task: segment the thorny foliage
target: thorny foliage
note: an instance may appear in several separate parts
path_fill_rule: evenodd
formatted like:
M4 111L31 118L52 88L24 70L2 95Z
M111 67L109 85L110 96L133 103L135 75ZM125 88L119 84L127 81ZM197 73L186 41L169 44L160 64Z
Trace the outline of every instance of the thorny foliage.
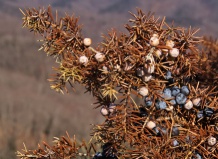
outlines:
M26 148L25 143L23 151L26 153L24 154L20 152L17 152L17 156L23 158L41 158L39 159L50 158L54 159L61 158L78 158L78 156L82 157L87 156L93 156L92 154L96 152L96 150L93 144L87 145L84 141L80 142L76 140L75 135L72 140L69 135L68 132L66 137L62 136L61 138L54 137L54 141L52 141L56 144L53 146L49 146L47 143L43 142L43 148L39 145L38 144L38 149L31 152ZM86 153L86 154L83 153L85 149Z
M129 20L133 25L125 25L129 34L119 33L113 30L103 37L103 42L94 48L84 42L84 39L81 34L81 27L78 23L78 18L67 15L59 20L57 14L53 17L50 6L47 10L43 8L37 10L33 8L22 11L23 15L23 26L36 34L40 34L43 38L43 44L41 48L49 55L55 57L57 63L59 63L59 67L54 69L57 73L52 76L51 81L51 88L63 93L68 90L68 84L73 87L74 82L84 85L88 92L91 92L96 99L96 108L101 107L101 111L105 118L105 122L100 125L95 125L93 129L92 135L96 142L103 145L103 150L102 154L110 158L197 158L199 154L202 158L217 158L218 154L218 143L211 145L207 144L210 137L218 138L218 100L218 48L217 41L210 39L202 38L194 36L199 30L189 28L175 27L166 23L164 19L156 18L152 13L144 14L139 8L136 14L130 13L134 18ZM19 158L76 158L79 154L78 149L82 147L87 147L83 144L76 148L74 144L69 139L61 138L52 146L45 144L45 148L40 147L36 150L30 151L25 150L25 153L18 152ZM173 88L175 85L179 88L183 86L188 86L189 92L187 95L187 101L192 101L194 106L189 109L182 104L173 104L169 101L175 97L164 98L163 92L165 88ZM135 96L143 101L146 97L152 102L151 106L147 107L141 102L135 101ZM157 107L158 100L166 103L166 109L161 109ZM174 49L180 53L177 56L172 53ZM147 90L143 93L139 91L143 86ZM172 74L171 78L167 79L167 72ZM159 42L155 45L152 40ZM196 103L195 99L199 99L200 102ZM149 126L148 122L153 124L154 126ZM91 147L96 151L91 143ZM91 156L88 150L88 156ZM95 158L101 158L96 155ZM176 142L179 144L172 144Z

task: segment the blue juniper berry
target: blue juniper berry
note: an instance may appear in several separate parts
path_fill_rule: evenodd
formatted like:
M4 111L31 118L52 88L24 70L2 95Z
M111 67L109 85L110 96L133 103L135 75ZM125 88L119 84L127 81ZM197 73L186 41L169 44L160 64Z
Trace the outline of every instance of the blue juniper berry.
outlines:
M170 88L165 88L163 91L163 98L167 99L172 98L172 96Z
M155 104L156 108L159 109L166 109L167 105L166 106L166 102L159 100L157 100Z
M214 114L214 110L212 108L208 108L208 107L204 109L204 114L208 117L212 116Z
M173 140L172 144L173 144L174 147L179 145L179 142L177 140Z
M171 78L172 78L172 74L169 70L168 72L167 70L165 78L168 80Z
M187 99L187 98L183 93L179 93L178 95L177 93L176 100L177 104L185 104Z
M200 111L198 111L197 114L197 118L199 118L199 119L204 117L204 111L202 110Z
M190 92L188 86L182 86L181 89L181 93L182 93L187 96L187 94L188 96Z
M173 126L172 131L172 136L178 136L179 135L179 131L178 127Z
M172 96L176 96L179 92L180 94L180 90L179 87L175 86L171 88L171 90L172 94L171 92Z
M176 105L176 101L177 100L173 99L171 101L170 99L170 104L174 106Z

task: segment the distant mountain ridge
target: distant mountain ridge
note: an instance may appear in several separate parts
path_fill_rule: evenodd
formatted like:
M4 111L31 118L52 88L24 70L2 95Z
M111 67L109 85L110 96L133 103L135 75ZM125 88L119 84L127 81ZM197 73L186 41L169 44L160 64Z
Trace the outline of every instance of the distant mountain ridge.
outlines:
M140 8L145 12L151 11L156 13L156 16L166 16L168 21L174 21L175 24L187 26L191 25L195 27L202 28L202 31L205 32L204 27L206 27L210 34L217 31L214 26L218 24L218 1L216 0L204 1L206 0L191 0L193 1L185 0L181 1L177 0L167 0L163 1L159 0L146 1L132 0L115 0L111 1L105 0L91 0L87 1L83 0L43 0L16 0L7 0L9 1L0 0L0 13L9 14L15 17L20 17L18 8L31 7L37 8L41 6L47 7L49 5L53 6L53 10L57 9L60 13L64 14L66 11L69 15L74 13L77 16L81 17L81 23L87 25L94 21L94 23L99 29L93 29L93 31L91 27L91 32L100 32L102 27L102 32L104 32L106 28L104 27L108 26L107 30L108 29L119 26L128 21L128 19L131 17L127 11L136 12L136 7ZM122 29L121 27L118 29Z

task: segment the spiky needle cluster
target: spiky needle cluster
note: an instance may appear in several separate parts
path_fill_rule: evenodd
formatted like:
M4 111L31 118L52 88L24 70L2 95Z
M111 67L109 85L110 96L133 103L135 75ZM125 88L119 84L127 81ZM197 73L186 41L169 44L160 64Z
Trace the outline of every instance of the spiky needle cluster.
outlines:
M217 58L218 46L216 42L210 39L203 39L194 35L199 31L191 28L175 27L166 23L164 19L156 18L152 13L144 14L139 8L136 14L131 13L134 19L130 19L131 25L124 25L129 32L128 34L118 33L113 30L103 37L103 42L94 49L91 45L91 39L82 37L81 32L81 27L78 23L78 18L68 15L58 20L57 12L54 18L50 7L47 9L29 9L22 11L23 15L23 26L43 37L43 44L41 48L49 55L55 57L59 67L54 69L57 73L48 81L52 81L51 88L63 93L69 89L68 84L73 87L74 82L84 85L87 91L91 92L96 99L96 108L100 108L101 114L105 116L105 122L100 125L95 125L93 129L92 135L95 140L102 145L102 151L95 154L94 158L182 158L217 158L218 154L218 145L217 141L218 137L218 99L218 90L217 86L218 82L218 71ZM76 158L80 152L71 149L70 138L68 142L63 138L63 142L59 142L55 145L50 147L46 143L44 150L40 148L34 151L25 151L25 154L19 152L20 158L30 158L29 155L34 158ZM71 151L58 151L64 147L68 147Z

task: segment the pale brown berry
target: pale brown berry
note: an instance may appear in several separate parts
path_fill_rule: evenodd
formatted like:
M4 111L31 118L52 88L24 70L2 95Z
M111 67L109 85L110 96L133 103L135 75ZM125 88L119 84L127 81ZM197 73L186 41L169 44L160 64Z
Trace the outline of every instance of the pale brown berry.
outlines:
M155 51L156 58L157 56L159 59L162 54L161 49L160 51L159 49Z
M192 101L193 105L196 106L200 106L201 98L194 98Z
M151 74L147 74L147 75L142 76L142 80L146 82L150 81L152 79L152 75Z
M95 59L99 62L103 62L105 57L105 55L103 53L97 52L95 56Z
M156 127L156 123L152 121L148 121L146 125L148 127L146 128L152 129Z
M88 58L84 55L79 58L79 62L84 65L86 65L88 62Z
M214 146L215 145L217 141L215 137L211 136L212 137L209 137L207 141L208 141L208 145L210 146Z
M148 89L145 87L141 87L138 92L139 94L143 96L147 96L148 94Z
M151 46L155 46L159 45L159 39L157 37L153 36L153 38L152 36L149 42Z
M102 106L101 110L100 111L103 116L107 116L109 113L108 108L107 110L106 106Z
M175 48L172 48L169 52L170 56L173 57L178 57L179 53L179 49Z
M193 104L192 101L188 100L190 101L187 101L185 105L184 104L185 109L189 110L193 108Z
M92 42L91 38L84 38L83 42L85 46L90 46Z

